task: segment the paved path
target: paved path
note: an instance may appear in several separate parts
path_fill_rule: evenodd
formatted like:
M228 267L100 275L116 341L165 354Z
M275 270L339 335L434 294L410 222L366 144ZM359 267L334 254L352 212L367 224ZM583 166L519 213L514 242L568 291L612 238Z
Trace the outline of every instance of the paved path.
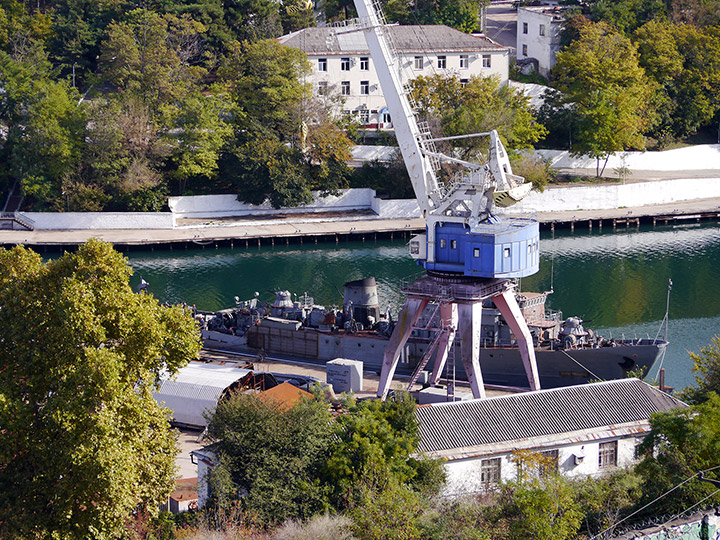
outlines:
M486 22L486 28L485 35L489 38L501 45L511 48L511 56L515 57L517 39L516 35L517 17L517 11L510 2L502 4L493 4L487 7Z

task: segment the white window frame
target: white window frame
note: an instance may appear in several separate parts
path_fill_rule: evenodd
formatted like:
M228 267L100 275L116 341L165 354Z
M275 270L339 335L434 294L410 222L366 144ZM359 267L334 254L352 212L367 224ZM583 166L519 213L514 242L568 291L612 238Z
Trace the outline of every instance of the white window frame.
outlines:
M492 66L492 59L491 61L492 56L489 54L486 54L482 55L482 67L485 68L491 68Z
M319 81L318 84L318 95L319 95L323 96L328 95L328 82L326 81Z
M422 70L424 67L424 60L422 56L415 56L414 59L414 69L417 70Z
M345 96L349 96L350 94L350 81L341 81L341 95Z
M318 58L318 71L321 72L327 72L327 58Z
M363 71L369 71L369 57L360 57L360 70Z
M545 36L545 24L540 24L539 27L539 35L541 36Z
M460 69L468 69L469 67L469 55L465 54L461 54L459 58L459 65Z
M350 57L342 57L341 60L341 71L350 71L351 66L351 62Z
M461 78L463 79L460 79L460 83L462 88L465 88L469 82L469 79L465 78Z
M370 93L370 82L368 81L360 81L360 94L363 95L369 95Z
M369 122L369 110L365 109L361 109L359 112L360 116L360 121L364 124L368 124Z
M527 44L522 44L522 55L527 57L528 55L528 53Z
M522 34L528 34L528 24L527 22L523 22L522 25Z
M437 58L437 68L440 69L446 69L447 65L447 57L444 55L439 55Z

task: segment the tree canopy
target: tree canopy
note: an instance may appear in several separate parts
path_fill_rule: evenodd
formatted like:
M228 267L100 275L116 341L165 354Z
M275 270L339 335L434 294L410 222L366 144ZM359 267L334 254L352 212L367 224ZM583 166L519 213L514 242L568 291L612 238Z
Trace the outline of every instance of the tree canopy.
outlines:
M569 106L576 125L575 135L572 142L573 153L589 155L598 159L598 176L600 159L606 158L613 152L631 149L644 149L645 143L644 133L652 123L655 113L651 98L654 88L638 61L637 48L626 38L604 23L586 24L580 29L579 36L565 50L558 53L553 73L557 88L562 94L562 106Z
M499 79L492 77L473 77L466 81L461 81L457 76L445 77L439 75L429 77L421 76L411 82L412 93L418 106L419 115L444 136L462 135L489 131L495 128L509 148L517 150L531 147L546 134L545 128L537 122L529 106L528 98L507 85L500 85ZM463 149L465 159L472 159L476 153L486 152L489 144L487 139L470 138L455 141L454 145Z
M126 260L106 243L91 241L72 253L44 263L39 255L22 247L0 251L0 424L3 434L0 450L0 536L8 538L60 538L64 539L107 538L120 537L130 513L138 507L153 514L173 488L175 476L176 439L169 426L167 413L151 396L164 372L172 374L199 353L199 335L193 319L179 307L161 307L152 295L134 294L128 283L131 272Z

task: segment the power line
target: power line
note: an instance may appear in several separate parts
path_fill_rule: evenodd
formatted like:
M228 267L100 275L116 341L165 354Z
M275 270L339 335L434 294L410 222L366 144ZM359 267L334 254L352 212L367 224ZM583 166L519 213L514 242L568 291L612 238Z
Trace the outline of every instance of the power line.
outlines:
M589 540L594 540L610 530L616 527L623 522L627 520L666 496L683 485L699 476L700 474L718 469L720 465L699 472L688 478L683 481L634 512L605 529L599 533L591 537ZM694 505L696 506L719 491L720 489L714 493ZM671 520L676 518L671 518ZM687 510L682 511L686 512Z

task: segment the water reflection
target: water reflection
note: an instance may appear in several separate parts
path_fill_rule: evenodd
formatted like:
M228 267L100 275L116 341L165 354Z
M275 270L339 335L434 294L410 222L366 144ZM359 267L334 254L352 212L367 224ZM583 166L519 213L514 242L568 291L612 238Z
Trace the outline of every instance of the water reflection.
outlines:
M670 314L670 339L672 344L666 359L669 385L684 386L693 381L686 350L697 350L720 330L720 225L706 224L608 231L572 235L567 232L542 235L540 271L520 283L523 290L554 290L548 301L550 308L583 317L593 327L618 335L654 336L665 312L668 279L673 279ZM128 257L134 269L133 286L138 283L141 275L150 282L154 294L162 301L177 302L184 301L204 309L214 310L231 305L234 295L249 299L257 290L264 298L272 298L272 291L283 288L298 294L308 292L320 304L340 304L342 285L346 281L374 275L379 283L381 308L388 306L395 312L403 303L400 280L421 271L408 256L404 241L379 241L240 249L198 249L181 251L131 252Z

